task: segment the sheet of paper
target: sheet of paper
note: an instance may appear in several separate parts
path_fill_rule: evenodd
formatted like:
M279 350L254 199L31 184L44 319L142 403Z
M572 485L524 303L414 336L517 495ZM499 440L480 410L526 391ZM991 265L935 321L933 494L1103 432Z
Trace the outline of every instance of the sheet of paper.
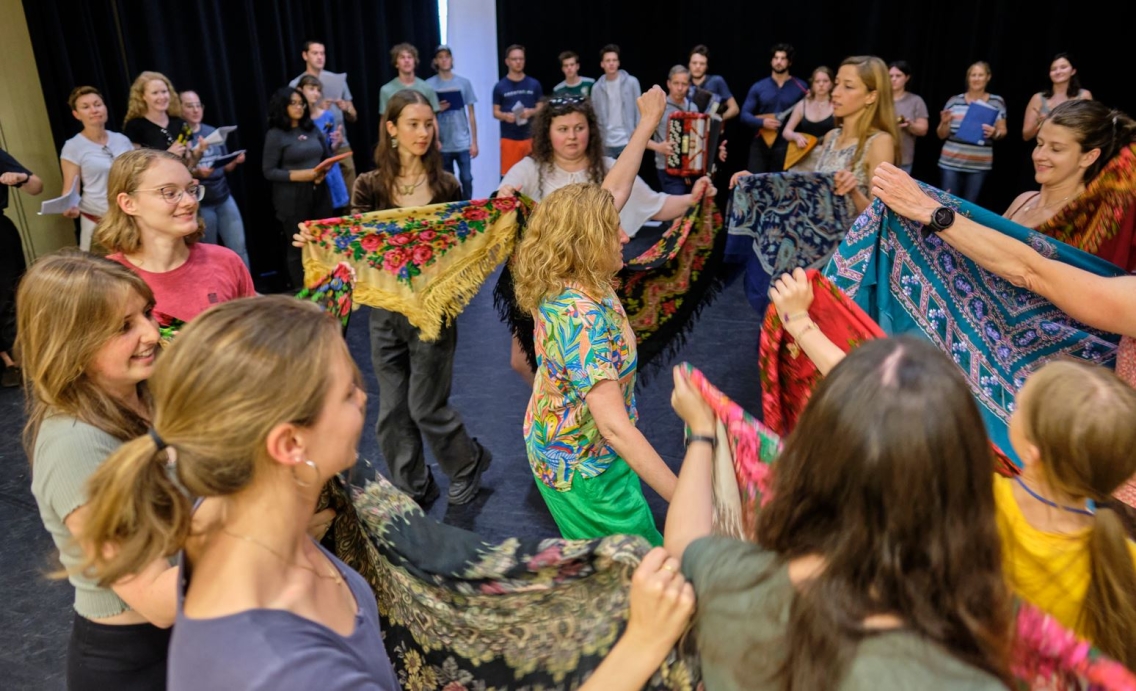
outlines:
M237 129L237 126L223 126L216 129L205 138L204 140L207 145L219 145L224 144L229 134Z
M73 207L77 207L80 201L79 182L79 176L75 176L72 186L68 193L60 197L42 202L41 209L39 215L61 214Z
M204 167L215 168L219 166L226 165L241 154L246 153L246 150L240 150L225 155L211 158L203 158L198 165Z

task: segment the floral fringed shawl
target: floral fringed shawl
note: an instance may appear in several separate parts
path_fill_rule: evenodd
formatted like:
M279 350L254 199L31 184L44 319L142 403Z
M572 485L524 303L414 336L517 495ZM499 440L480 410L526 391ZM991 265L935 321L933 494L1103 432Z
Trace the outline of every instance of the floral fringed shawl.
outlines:
M313 238L304 248L305 285L317 283L343 261L355 270L356 280L353 295L355 302L404 314L426 341L438 338L443 324L457 317L497 266L510 256L533 203L524 196L449 203L310 221L304 225Z

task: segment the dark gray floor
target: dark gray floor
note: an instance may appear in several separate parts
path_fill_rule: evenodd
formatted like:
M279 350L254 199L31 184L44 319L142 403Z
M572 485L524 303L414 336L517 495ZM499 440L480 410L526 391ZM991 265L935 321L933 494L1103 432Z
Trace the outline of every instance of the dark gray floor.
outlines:
M460 334L451 402L463 415L469 430L494 453L494 463L483 479L484 489L476 501L461 507L448 507L444 501L445 476L435 467L435 476L443 486L443 498L430 509L431 516L497 540L513 535L552 536L557 530L534 484L525 456L521 428L529 390L509 366L509 336L493 309L490 291L495 276L459 319ZM0 589L5 601L0 610L0 689L61 689L71 617L71 587L65 582L47 580L46 574L57 568L52 542L42 526L30 490L29 467L19 442L23 401L19 389L0 389L0 527ZM710 380L747 409L758 413L760 404L756 349L759 321L746 301L739 281L726 290L704 313L676 361L687 360L704 371ZM669 406L671 380L665 373L639 389L640 428L670 466L677 471L682 455L681 425ZM366 308L353 315L348 335L351 350L367 377L370 399L368 429L373 429L378 392L370 364ZM373 433L365 431L360 448L361 457L383 470ZM665 508L662 499L644 487L661 529ZM361 467L357 477L373 472Z

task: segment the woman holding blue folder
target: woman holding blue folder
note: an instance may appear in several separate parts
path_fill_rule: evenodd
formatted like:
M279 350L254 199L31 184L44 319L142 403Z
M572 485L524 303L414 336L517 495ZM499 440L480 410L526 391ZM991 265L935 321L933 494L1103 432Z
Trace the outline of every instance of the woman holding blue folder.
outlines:
M939 162L942 189L973 203L977 202L984 181L993 164L992 141L1004 138L1007 133L1005 101L999 96L987 93L986 88L992 76L988 63L980 61L969 66L967 78L968 90L949 99L941 112L941 120L937 128L938 137L945 140Z

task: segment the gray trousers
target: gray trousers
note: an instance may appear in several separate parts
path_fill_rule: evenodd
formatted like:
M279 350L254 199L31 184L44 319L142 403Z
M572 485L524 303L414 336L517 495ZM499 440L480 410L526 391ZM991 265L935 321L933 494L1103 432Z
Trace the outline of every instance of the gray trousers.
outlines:
M448 403L452 382L453 360L457 342L456 323L443 329L438 340L429 342L419 340L417 329L403 315L373 307L370 318L372 360L379 387L379 409L376 430L379 446L389 468L393 485L418 499L427 493L433 481L424 457L422 438L424 436L443 471L452 479L466 478L473 470L481 450L467 432L460 416Z

